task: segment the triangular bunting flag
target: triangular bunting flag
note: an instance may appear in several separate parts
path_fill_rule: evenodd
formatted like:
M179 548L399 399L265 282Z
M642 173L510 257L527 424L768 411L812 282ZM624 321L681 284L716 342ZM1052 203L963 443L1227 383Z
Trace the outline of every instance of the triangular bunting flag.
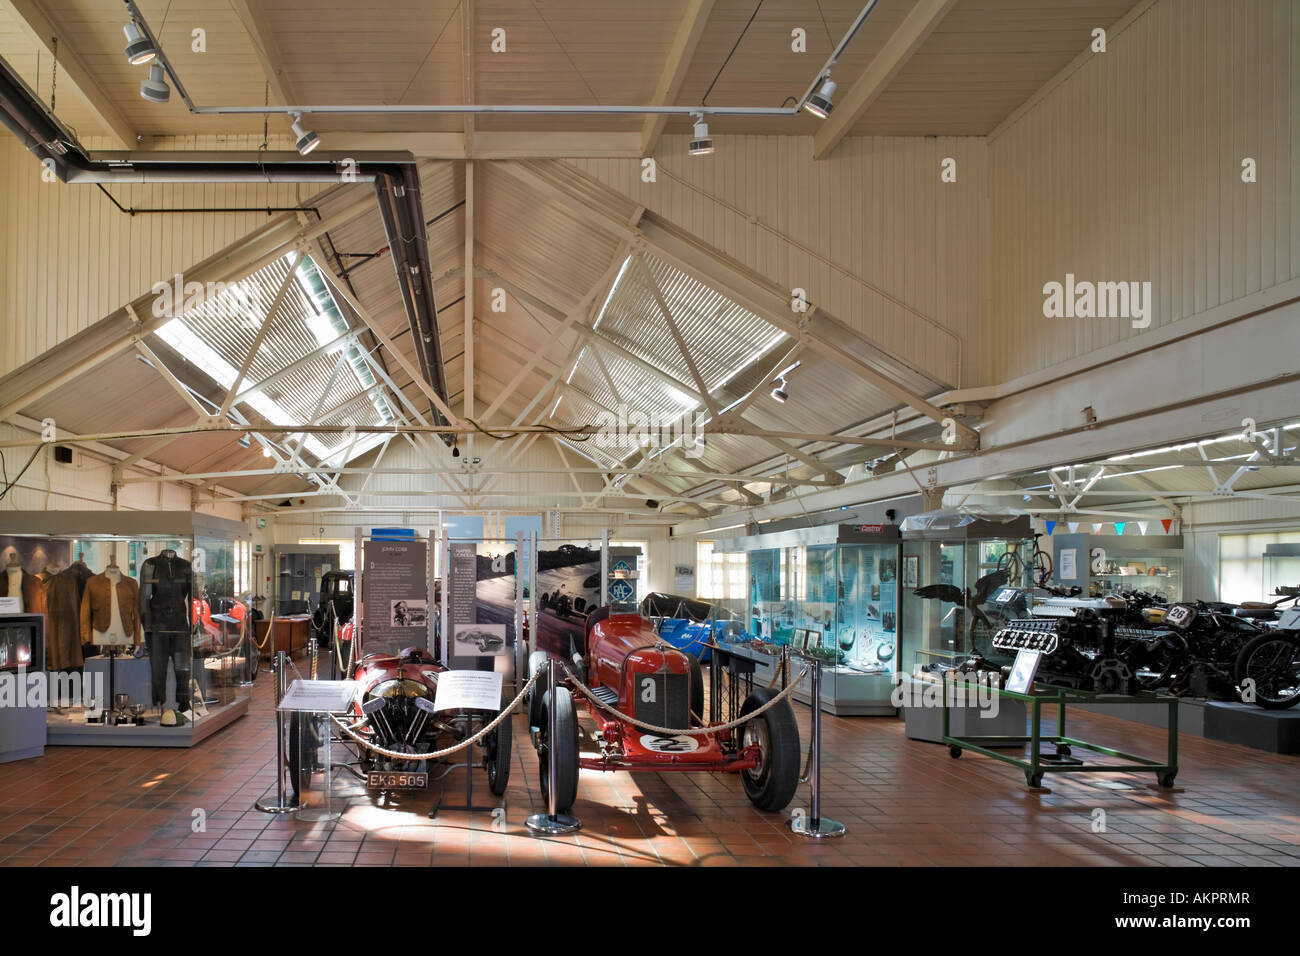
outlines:
M1045 521L1046 529L1048 536L1051 536L1058 521L1050 520Z
M1101 523L1092 523L1091 527L1094 534L1100 533L1103 526Z
M1146 535L1149 525L1149 521L1139 521L1137 523L1141 534Z
M1172 523L1172 519L1162 519L1161 523L1166 534L1168 534L1170 531Z
M1118 535L1122 535L1126 524L1121 522L1116 522L1115 525L1116 532Z
M1079 526L1079 522L1068 522L1067 525L1069 529L1070 533L1077 533Z

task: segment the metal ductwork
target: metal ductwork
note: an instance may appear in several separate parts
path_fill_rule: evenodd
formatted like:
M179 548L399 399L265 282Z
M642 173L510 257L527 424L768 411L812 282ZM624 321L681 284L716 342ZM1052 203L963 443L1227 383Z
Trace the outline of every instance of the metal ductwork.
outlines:
M410 323L412 337L421 373L445 402L447 395L428 245L417 167L413 163L401 167L401 177L377 176L374 180L375 191L399 287ZM447 424L441 412L430 403L430 410L434 424Z
M309 159L293 153L124 153L93 159L84 152L74 135L56 120L6 61L0 57L0 121L60 180L69 184L212 183L302 183L373 182L412 333L421 373L445 402L447 397L416 159L409 152L336 156L315 151ZM431 405L435 424L447 424L440 413Z

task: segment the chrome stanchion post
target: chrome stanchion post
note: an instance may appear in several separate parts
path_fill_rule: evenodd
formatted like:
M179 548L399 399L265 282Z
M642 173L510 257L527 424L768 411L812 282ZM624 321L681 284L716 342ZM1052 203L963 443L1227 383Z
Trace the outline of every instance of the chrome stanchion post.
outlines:
M556 744L557 732L558 669L554 657L548 660L548 685L551 691L551 705L547 713L548 809L547 814L533 814L526 819L525 824L529 830L546 835L559 835L577 831L581 825L579 820L572 815L559 813L556 782L558 765Z
M810 782L812 797L811 817L805 823L801 815L791 816L786 825L798 835L819 839L842 837L846 831L844 824L821 816L820 791L821 698L821 659L814 658L812 662L812 691L811 695L812 717L812 747L811 778Z
M298 810L297 805L291 805L286 802L284 744L285 738L284 715L279 706L287 690L287 669L284 651L277 651L272 659L272 667L275 675L274 688L274 703L276 710L276 758L277 794L275 803L268 803L263 797L253 805L256 810L268 813L286 813Z
M781 649L780 669L781 673L781 687L782 691L788 688L789 682L789 645L782 644Z

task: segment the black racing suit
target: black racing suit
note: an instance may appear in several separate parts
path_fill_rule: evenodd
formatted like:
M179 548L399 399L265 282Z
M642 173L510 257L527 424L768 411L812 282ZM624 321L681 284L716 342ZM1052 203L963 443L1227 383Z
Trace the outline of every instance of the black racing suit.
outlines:
M157 707L166 704L167 661L171 659L174 671L177 709L184 711L189 708L192 644L191 640L193 579L191 564L170 550L166 550L144 561L140 573L140 614L151 658L151 686L153 702Z

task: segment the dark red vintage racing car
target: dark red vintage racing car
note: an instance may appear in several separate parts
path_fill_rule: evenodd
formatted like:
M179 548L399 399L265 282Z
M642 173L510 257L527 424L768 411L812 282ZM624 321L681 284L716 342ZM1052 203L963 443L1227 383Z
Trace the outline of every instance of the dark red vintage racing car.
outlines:
M498 715L496 711L474 710L434 712L439 675L447 669L419 647L407 647L397 654L369 653L351 665L347 677L358 682L351 705L350 724L364 723L353 732L368 742L360 743L335 728L334 732L356 754L360 771L371 790L423 789L434 766L462 765L467 757L462 751L436 761L397 758L379 754L368 743L388 751L418 754L444 749L473 735ZM308 786L311 773L319 767L317 749L321 743L320 726L307 715L293 713L289 720L287 761L295 799ZM509 716L476 744L493 794L499 796L505 793L509 777L511 746L511 722ZM351 623L342 631L341 638L351 643Z
M580 645L576 631L569 634L570 647L533 650L528 659L529 676L541 673L529 699L529 721L538 750L543 794L549 801L549 710L556 709L556 799L558 812L568 812L577 797L579 769L606 771L689 771L738 773L749 801L764 811L780 811L791 802L798 786L800 751L797 723L787 698L739 726L713 734L664 734L641 728L596 705L579 692L562 668L560 686L551 689L545 674L551 655L563 660L601 702L640 722L671 730L704 728L704 689L700 661L659 639L652 622L638 613L599 608L587 617ZM581 703L595 725L589 739L595 752L581 753L576 704ZM757 688L745 699L739 716L754 713L778 694L774 689Z

